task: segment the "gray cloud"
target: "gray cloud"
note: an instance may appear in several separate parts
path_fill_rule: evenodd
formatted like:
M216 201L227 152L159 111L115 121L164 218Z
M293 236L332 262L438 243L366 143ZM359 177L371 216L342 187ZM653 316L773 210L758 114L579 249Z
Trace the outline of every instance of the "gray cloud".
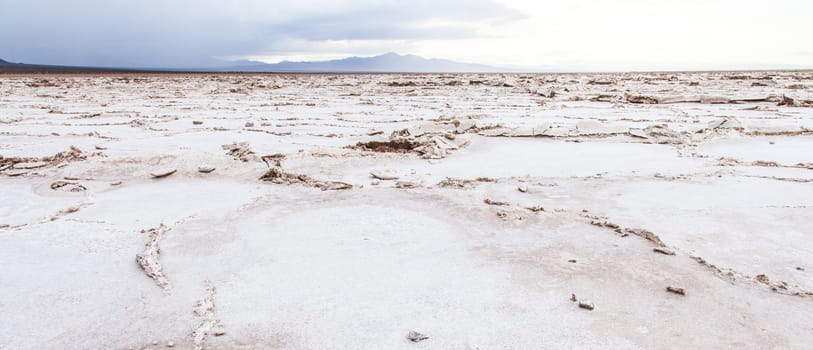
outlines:
M54 0L50 1L0 0L0 57L10 60L35 63L110 66L205 66L219 63L213 57L256 55L285 55L291 41L314 43L309 47L318 48L320 42L331 40L367 41L404 41L424 39L453 39L478 37L480 25L499 23L522 15L491 0L376 1L368 0L337 1L305 0L295 3L279 1L178 0L174 1L152 0L129 1L121 0Z

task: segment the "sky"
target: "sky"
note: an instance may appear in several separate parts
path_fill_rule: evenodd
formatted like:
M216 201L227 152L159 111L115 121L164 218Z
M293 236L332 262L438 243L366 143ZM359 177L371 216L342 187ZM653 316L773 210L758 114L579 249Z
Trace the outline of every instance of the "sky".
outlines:
M325 60L353 56L372 56L391 52L506 67L548 71L616 71L813 68L813 27L811 20L813 1L807 0L534 0L297 0L0 0L0 58L8 61L44 64L121 67L200 67L229 65L228 60L256 60L265 62Z

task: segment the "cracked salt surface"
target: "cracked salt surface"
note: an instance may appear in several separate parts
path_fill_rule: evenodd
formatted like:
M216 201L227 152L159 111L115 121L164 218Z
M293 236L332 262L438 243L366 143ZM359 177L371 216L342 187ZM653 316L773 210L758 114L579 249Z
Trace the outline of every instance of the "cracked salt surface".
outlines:
M786 88L813 80L810 72L752 72L742 73L673 73L577 75L172 75L0 77L0 193L0 309L9 330L0 335L0 348L29 349L52 348L224 349L243 348L569 348L804 348L813 342L810 218L813 214L809 144L813 126L813 108L786 105L784 95L799 101L813 100L812 90ZM392 140L406 140L402 154L361 145L390 145ZM418 344L406 339L411 330L429 336ZM149 174L175 169L171 176L155 179ZM150 228L164 233L151 245ZM589 303L593 310L579 309L579 302ZM171 281L171 293L158 287Z

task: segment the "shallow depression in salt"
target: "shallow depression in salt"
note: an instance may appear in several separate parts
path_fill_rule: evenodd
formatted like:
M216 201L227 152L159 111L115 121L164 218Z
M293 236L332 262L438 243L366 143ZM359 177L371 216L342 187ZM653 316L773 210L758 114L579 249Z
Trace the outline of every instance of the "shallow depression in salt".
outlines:
M629 176L627 175L650 176L659 173L670 175L688 174L698 171L706 162L702 160L678 157L677 151L671 146L634 143L589 141L585 142L564 142L543 138L520 138L500 139L481 137L473 137L471 145L439 162L420 160L401 161L380 165L381 168L392 169L408 175L413 169L418 176L431 183L435 183L447 177L470 179L481 177L496 178L533 176L544 177ZM370 178L361 171L356 171L355 179Z

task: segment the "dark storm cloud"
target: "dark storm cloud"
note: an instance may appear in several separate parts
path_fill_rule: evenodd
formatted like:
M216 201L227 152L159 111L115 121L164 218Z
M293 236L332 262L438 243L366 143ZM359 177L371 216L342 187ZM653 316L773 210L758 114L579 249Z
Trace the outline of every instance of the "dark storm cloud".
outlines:
M478 36L478 24L521 17L518 13L491 0L375 1L365 0L343 1L267 1L183 0L173 1L143 0L139 1L65 0L40 1L0 0L0 58L32 63L113 66L202 66L218 64L214 57L250 55L285 55L285 41L317 42L328 40L402 40L470 38Z

